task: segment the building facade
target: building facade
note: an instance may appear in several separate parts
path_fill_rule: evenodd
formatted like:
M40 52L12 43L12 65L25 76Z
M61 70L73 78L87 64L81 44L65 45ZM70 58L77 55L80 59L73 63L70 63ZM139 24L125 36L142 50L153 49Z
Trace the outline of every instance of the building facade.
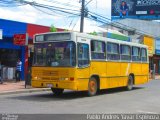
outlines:
M51 31L50 30L50 27L46 26L39 25L26 23L14 21L2 19L0 19L0 28L1 32L0 43L0 59L2 66L3 64L4 71L3 71L5 75L7 67L9 71L9 69L13 69L11 73L6 73L8 74L13 74L13 76L14 78L14 73L13 73L15 70L17 59L20 58L22 62L22 70L21 79L24 80L28 71L28 64L30 67L31 63L33 54L31 49L33 49L33 38L34 34L42 33ZM14 35L16 34L26 34L28 35L28 39L27 37L28 44L26 45L20 45L14 44ZM63 29L59 29L57 28L58 31L63 31ZM5 78L7 76L4 76L4 80ZM13 77L8 77L8 78L12 78ZM9 76L11 75L7 75Z

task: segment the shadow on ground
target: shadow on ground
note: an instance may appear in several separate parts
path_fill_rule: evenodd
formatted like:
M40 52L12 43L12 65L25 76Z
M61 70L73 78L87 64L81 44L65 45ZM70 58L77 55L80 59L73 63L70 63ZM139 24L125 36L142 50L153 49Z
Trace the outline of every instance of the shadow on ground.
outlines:
M10 99L15 99L19 100L32 101L44 102L51 101L57 101L62 100L60 101L66 100L81 99L87 97L88 97L87 94L87 92L81 91L82 92L77 91L79 92L75 91L65 91L62 95L58 96L57 96L50 91L44 91L46 92L38 93L40 92L36 93L37 92L33 93L28 93L24 95L25 94L22 94L16 95L12 97L13 96L7 97ZM131 92L136 90L140 90L145 88L143 87L134 87L132 91L125 91L127 90L123 88L119 88L109 89L99 91L97 95L95 96L92 97L96 97L109 94L117 94L121 92L127 92L125 93Z

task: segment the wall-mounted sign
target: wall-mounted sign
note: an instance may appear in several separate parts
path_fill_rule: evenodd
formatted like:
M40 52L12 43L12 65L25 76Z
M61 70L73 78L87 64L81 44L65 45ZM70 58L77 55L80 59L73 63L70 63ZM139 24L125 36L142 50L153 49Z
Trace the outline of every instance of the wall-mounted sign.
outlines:
M15 34L13 38L15 39L13 41L15 45L28 45L28 34Z
M160 39L156 39L155 42L156 42L155 47L155 51L156 55L160 55Z
M1 41L3 34L3 32L0 28L0 39Z
M144 44L148 46L148 50L149 56L153 56L154 53L155 55L155 42L153 41L155 41L153 37L145 36L144 35L143 42Z

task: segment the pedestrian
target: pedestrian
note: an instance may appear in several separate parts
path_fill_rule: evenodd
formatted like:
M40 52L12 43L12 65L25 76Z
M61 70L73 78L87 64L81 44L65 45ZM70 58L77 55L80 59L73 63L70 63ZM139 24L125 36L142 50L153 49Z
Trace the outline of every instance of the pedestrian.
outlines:
M124 1L123 0L120 6L120 18L123 18L124 16L128 16L128 7L126 2Z
M19 58L16 65L16 73L15 71L16 82L19 81L20 81L20 79L22 68L22 63Z
M2 73L2 65L0 60L0 84L3 84Z

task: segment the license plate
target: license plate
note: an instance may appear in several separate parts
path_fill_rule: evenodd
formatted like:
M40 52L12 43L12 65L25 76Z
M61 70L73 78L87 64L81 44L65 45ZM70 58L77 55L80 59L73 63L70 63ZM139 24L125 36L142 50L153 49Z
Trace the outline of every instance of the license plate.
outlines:
M45 85L49 88L52 88L53 86L53 84L47 84Z

